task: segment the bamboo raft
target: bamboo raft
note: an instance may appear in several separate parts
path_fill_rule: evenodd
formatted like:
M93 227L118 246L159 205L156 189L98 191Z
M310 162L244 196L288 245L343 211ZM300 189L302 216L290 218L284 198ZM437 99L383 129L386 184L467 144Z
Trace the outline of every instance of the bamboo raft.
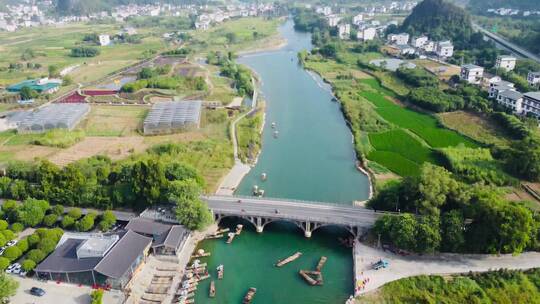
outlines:
M323 285L323 281L322 274L318 271L312 271L300 270L299 273L309 284L313 286L318 285ZM311 276L314 276L318 279L315 279Z
M205 239L218 239L223 237L225 235L221 234L213 234L215 235L210 235L205 237Z
M217 268L218 274L218 279L221 279L219 280L223 279L224 273L224 267L223 265L219 265Z
M321 272L327 260L327 257L326 256L322 256L319 261L316 267L316 271Z
M225 229L221 229L216 232L216 234L221 234L229 232L231 230L228 228L223 228Z
M302 254L301 252L296 252L296 253L284 259L280 259L274 266L281 267L289 263L294 261L299 258Z
M234 239L236 235L235 233L229 233L228 236L228 238L226 242L227 244L231 244Z
M240 235L243 229L243 225L242 224L238 224L236 228L235 234L238 235Z
M253 298L254 297L257 290L256 288L250 287L248 291L244 297L243 302L241 303L246 304L250 304L252 302Z
M211 255L211 253L209 252L205 252L201 254L195 254L190 257L192 258L196 258L207 257Z
M186 267L186 270L192 270L197 269L202 267L206 267L207 265L207 263L201 263L197 265L193 264L190 266Z
M163 295L167 293L170 288L170 285L165 287L157 286L151 286L147 288L145 292L149 294Z
M209 296L210 298L214 298L216 294L215 284L216 283L212 280L210 284L209 292Z
M196 277L197 282L203 281L204 280L210 278L210 275L208 274L201 276L197 278Z
M143 300L152 302L156 303L160 303L164 300L165 296L161 295L151 295L145 294L140 298Z

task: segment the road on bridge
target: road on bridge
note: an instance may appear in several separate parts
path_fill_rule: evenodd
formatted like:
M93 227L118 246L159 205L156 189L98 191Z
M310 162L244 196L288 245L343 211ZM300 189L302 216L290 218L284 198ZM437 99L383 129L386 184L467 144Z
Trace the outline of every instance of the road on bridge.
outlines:
M322 223L354 226L361 227L371 227L375 222L377 218L384 214L360 207L335 205L320 203L316 203L258 198L243 198L228 196L210 196L205 198L209 207L214 213L225 214L240 216L256 216L281 219L318 221Z

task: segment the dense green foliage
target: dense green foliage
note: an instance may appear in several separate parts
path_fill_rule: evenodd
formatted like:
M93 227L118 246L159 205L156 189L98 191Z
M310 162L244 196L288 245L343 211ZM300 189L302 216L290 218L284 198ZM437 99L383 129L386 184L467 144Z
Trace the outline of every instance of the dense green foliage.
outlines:
M149 76L152 78L143 78L139 80L132 82L126 84L122 86L121 91L125 92L132 93L136 92L142 89L149 88L176 90L178 89L203 91L207 89L207 85L205 79L199 76L195 77L173 76L174 77L162 76L153 76L153 74L149 75L145 74L139 76L145 77Z
M433 74L429 73L423 68L416 68L412 69L406 68L398 68L396 71L396 76L403 80L406 83L414 87L438 87L439 80Z
M101 216L101 219L98 225L100 230L103 231L108 231L116 222L116 217L112 211L108 210L106 212L105 210Z
M99 49L92 47L88 47L83 46L79 47L75 47L71 49L70 57L94 57L99 55L100 53Z
M294 13L294 25L295 29L299 31L312 32L320 30L329 26L325 18L319 14L317 14L311 10L307 9L303 9L297 8Z
M507 134L514 139L520 140L528 137L531 133L529 129L526 124L514 115L509 114L502 112L495 112L491 115L497 122L497 123L505 129Z
M455 276L450 278L438 276L420 276L401 279L387 284L382 287L379 293L360 297L360 303L467 303L497 304L504 303L539 303L540 295L540 269L533 269L527 271L501 270L482 273L472 273L465 276Z
M470 185L460 182L449 172L441 167L425 164L418 177L408 177L397 183L393 183L381 191L375 198L368 202L368 206L375 209L414 213L420 216L416 219L409 214L394 216L386 216L378 220L374 229L384 240L404 249L420 252L440 251L494 253L519 253L527 249L536 249L539 240L538 229L540 218L533 216L532 211L521 205L506 201L496 189L478 184ZM434 228L430 230L421 225L422 221L429 221ZM435 225L441 221L444 225ZM463 218L471 220L466 222Z
M91 294L91 304L102 304L103 302L103 290L101 289L95 289L97 290L93 290Z
M532 181L540 181L540 138L533 136L529 136L524 139L513 144L513 145L506 156L506 164L510 171L519 176Z
M177 181L172 182L169 194L169 201L176 204L176 215L179 222L188 228L194 230L200 230L211 224L213 217L210 211L204 202L202 202L200 198L201 190L201 186L193 179L189 179L191 180Z

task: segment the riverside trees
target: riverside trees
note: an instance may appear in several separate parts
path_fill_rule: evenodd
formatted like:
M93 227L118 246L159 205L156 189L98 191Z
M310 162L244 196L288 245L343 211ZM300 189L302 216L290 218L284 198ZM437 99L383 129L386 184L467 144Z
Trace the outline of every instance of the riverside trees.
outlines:
M0 193L1 197L18 199L30 198L21 207L13 206L9 203L3 207L4 214L13 221L23 222L24 226L34 226L42 222L45 216L45 210L50 208L48 203L81 207L92 207L101 209L124 208L144 209L148 206L166 202L172 197L171 203L176 203L179 209L186 209L194 218L181 217L188 227L200 228L208 223L208 209L198 198L204 186L204 180L195 169L178 160L178 156L184 148L180 145L169 144L154 147L147 153L118 162L113 162L106 157L99 156L80 161L61 168L47 161L41 161L37 163L11 163L7 169L7 175L0 178ZM85 231L93 227L95 216L88 216L75 225L75 220L82 215L74 208L63 219L61 224L63 228L74 227L81 231ZM101 228L108 228L115 221L109 216L104 216Z
M497 189L479 184L468 185L459 181L446 169L429 164L424 164L419 177L408 177L396 184L389 186L369 202L369 206L377 210L404 211L411 213L397 216L385 216L378 220L374 229L383 239L401 248L422 253L438 251L493 253L519 253L527 249L537 249L539 219L534 217L531 211L522 205L506 201Z

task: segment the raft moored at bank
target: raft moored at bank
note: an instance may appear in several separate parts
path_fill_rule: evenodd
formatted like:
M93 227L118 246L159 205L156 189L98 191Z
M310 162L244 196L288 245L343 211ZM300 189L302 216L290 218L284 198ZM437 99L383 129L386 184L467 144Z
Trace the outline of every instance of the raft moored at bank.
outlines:
M296 253L284 259L280 259L276 264L277 267L281 267L289 263L294 261L299 258L302 254L301 252L296 252Z
M243 302L241 303L246 304L250 304L252 301L254 297L257 290L256 288L252 287L248 290L248 291L244 297Z

